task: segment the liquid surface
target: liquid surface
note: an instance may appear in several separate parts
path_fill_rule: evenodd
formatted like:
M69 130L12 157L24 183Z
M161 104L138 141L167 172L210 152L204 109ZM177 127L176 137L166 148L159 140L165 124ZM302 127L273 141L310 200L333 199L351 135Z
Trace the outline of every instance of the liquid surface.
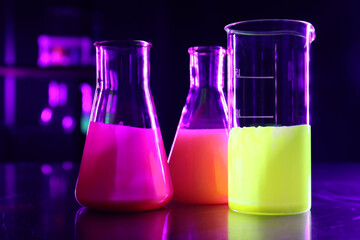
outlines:
M185 203L206 204L222 204L227 203L227 182L228 178L227 173L227 150L228 134L226 129L179 129L174 144L172 151L169 158L169 164L174 187L174 200Z
M89 129L86 140L75 194L79 203L90 208L105 210L134 211L148 210L161 207L167 204L172 198L173 191L165 152L159 129L156 130L100 123L94 122L90 122Z
M304 212L310 209L311 201L311 168L310 125L299 125L288 127L253 127L235 128L231 130L229 141L229 207L236 211L261 214L292 214Z

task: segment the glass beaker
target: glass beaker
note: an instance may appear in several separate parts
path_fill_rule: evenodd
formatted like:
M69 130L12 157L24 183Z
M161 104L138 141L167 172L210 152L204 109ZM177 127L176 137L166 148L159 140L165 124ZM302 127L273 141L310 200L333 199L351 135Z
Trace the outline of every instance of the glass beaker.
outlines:
M228 46L228 97L230 134L229 139L229 207L234 210L244 212L260 214L292 214L304 212L310 209L311 203L311 157L310 134L309 95L309 65L310 45L315 37L314 27L309 23L301 21L289 20L255 20L235 23L226 26Z
M224 48L216 46L208 47L195 47L189 48L190 60L190 89L183 109L169 157L169 165L174 187L174 200L185 203L206 204L222 204L227 203L227 152L228 132L227 107L223 91L224 83L224 59L227 51Z
M167 204L172 198L173 190L165 151L149 84L150 67L149 54L151 44L144 41L101 41L95 43L97 56L97 82L88 131L75 192L77 201L82 205L93 209L116 211L138 211L159 208Z

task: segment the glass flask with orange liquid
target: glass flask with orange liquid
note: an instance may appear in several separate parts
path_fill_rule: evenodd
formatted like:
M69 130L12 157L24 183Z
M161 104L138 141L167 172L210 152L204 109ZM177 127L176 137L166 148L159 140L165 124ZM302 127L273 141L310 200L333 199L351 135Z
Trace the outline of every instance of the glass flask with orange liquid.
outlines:
M195 47L189 48L190 60L190 89L182 113L176 134L169 157L169 165L174 187L174 200L185 203L200 204L227 204L227 185L227 158L228 134L227 107L223 91L224 83L224 60L226 53L224 48L217 46L211 46L209 47Z
M97 85L85 145L75 192L76 199L81 205L98 210L117 211L139 211L159 208L167 204L172 198L173 190L165 151L153 101L149 86L149 52L151 44L144 41L103 41L95 43L97 54Z

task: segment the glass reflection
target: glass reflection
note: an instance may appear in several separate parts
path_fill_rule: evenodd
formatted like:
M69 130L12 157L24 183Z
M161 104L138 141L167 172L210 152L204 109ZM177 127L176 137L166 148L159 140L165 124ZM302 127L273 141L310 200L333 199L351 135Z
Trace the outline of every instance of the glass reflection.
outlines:
M105 239L109 240L114 239L142 239L146 240L159 239L165 240L167 236L167 230L169 210L166 207L155 211L132 213L112 213L92 211L85 207L82 207L77 211L75 219L76 237L77 240L82 240Z
M228 216L228 205L192 205L176 203L171 203L169 207L170 208L169 227L168 239L186 239L190 240L197 239L228 239L227 224Z
M237 239L248 240L262 240L283 239L310 240L311 236L310 232L311 226L311 213L309 212L300 215L284 216L273 216L255 215L243 214L228 210L228 230L229 240Z
M91 211L84 207L78 210L75 221L76 235L77 240L110 239L186 239L190 240L195 239L262 240L288 239L295 240L311 240L311 213L309 212L300 215L284 216L272 216L241 214L228 209L228 205L191 205L176 203L172 203L165 208L153 211L134 213L108 213Z

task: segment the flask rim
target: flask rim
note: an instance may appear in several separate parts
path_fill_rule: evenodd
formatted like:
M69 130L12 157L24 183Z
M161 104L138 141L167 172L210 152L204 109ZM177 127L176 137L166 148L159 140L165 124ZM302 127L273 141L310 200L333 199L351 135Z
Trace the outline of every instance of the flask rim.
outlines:
M139 47L151 47L152 45L151 43L146 41L140 40L102 40L100 41L96 41L94 44L95 47L103 46L106 47L128 47L132 46Z
M315 29L311 23L304 21L300 20L286 19L257 19L253 20L249 20L236 22L226 25L224 29L228 34L243 35L263 36L276 35L294 35L306 38L311 42L315 39Z
M226 49L224 47L220 46L194 46L189 48L188 51L189 54L201 54L199 55L214 54L219 53L226 54Z

